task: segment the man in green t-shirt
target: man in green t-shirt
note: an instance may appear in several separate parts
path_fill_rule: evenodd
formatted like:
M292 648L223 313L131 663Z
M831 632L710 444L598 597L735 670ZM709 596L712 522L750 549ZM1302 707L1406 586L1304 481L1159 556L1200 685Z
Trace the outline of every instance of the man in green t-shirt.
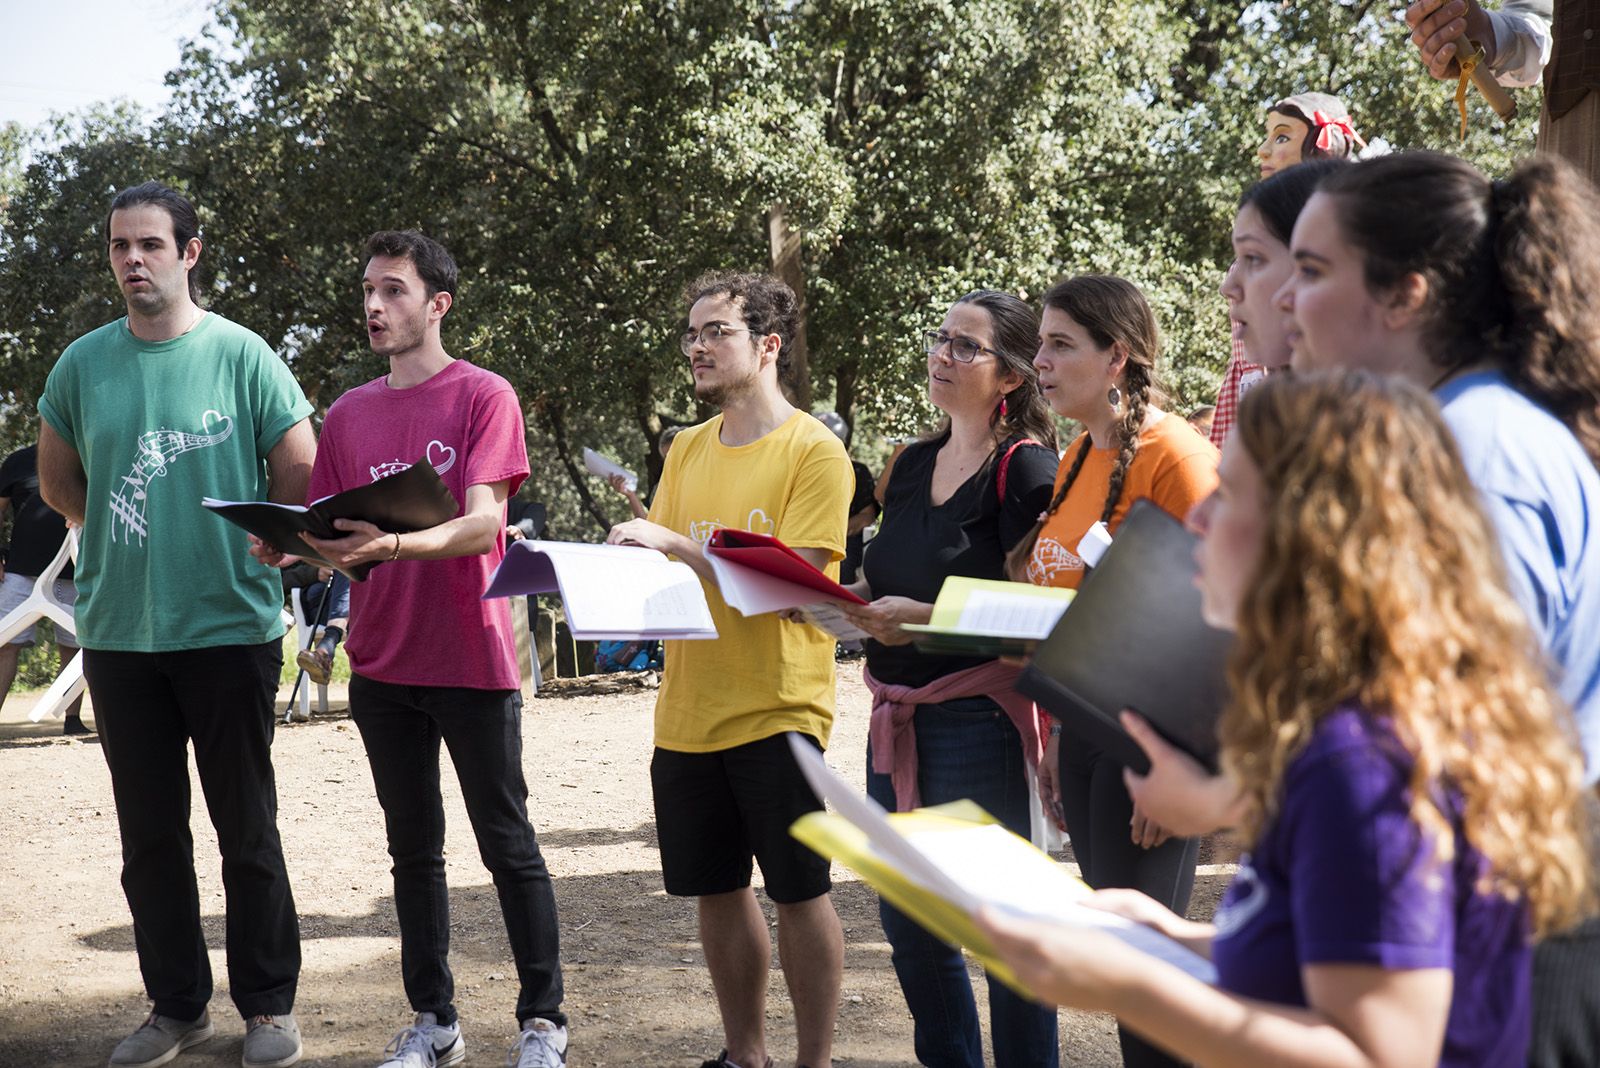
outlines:
M170 189L150 181L117 194L105 225L110 266L125 299L127 315L72 342L52 370L38 406L42 417L38 456L41 495L51 507L81 526L76 619L84 670L111 777L123 848L122 876L151 1014L110 1056L111 1068L159 1065L214 1033L207 1009L213 983L201 927L192 846L187 748L190 743L222 857L230 995L247 1024L243 1056L245 1068L285 1068L301 1059L301 1042L292 1010L300 963L298 923L276 824L276 792L270 754L283 629L279 575L254 564L243 550L244 535L199 506L201 497L302 503L316 449L307 401L287 367L258 335L199 307L193 273L202 249L194 206Z

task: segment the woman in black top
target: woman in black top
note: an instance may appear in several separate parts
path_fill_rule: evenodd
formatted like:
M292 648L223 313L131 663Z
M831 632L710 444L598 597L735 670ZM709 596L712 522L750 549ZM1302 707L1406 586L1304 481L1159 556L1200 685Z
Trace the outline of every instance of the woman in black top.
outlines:
M901 624L927 622L940 586L951 575L1003 580L1005 555L1047 506L1058 459L1053 418L1040 395L1031 361L1037 342L1038 316L1026 303L1009 294L981 290L962 297L926 339L930 401L948 416L938 431L903 451L887 485L879 534L866 547L862 578L853 588L871 603L846 611L866 632L866 678L875 698L868 758L868 793L891 811L970 798L1023 837L1030 836L1028 768L1037 763L1041 745L1033 705L1011 688L1017 670L986 659L928 655L915 650ZM966 966L960 954L885 903L879 912L913 1021L918 1061L933 1068L983 1068L979 1023ZM995 1063L1012 1068L1058 1065L1055 1012L1021 997L991 978L989 989Z

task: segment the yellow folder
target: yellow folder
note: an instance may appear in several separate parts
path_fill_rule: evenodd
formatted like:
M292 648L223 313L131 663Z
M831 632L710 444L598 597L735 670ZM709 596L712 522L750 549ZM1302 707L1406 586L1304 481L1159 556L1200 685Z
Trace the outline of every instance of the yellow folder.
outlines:
M887 901L948 944L966 949L982 962L989 973L1024 994L1011 970L997 958L966 909L920 886L871 848L867 834L844 818L832 812L820 811L807 814L793 824L791 834L813 850L852 869ZM890 824L904 835L999 824L991 815L972 801L962 801L887 816ZM1068 892L1087 893L1089 889L1063 866L1019 837L1013 836L1018 845L1036 855L1044 866L1039 876L1050 881L1066 880Z
M981 905L1051 923L1101 930L1208 983L1216 982L1212 962L1155 930L1083 903L1090 890L1062 864L1005 828L972 801L961 801L902 814L889 814L833 772L817 749L793 736L790 746L811 787L834 810L809 813L793 823L790 833L813 850L854 870L889 902L947 943L967 949L995 976L1023 994L1014 974L1000 961L972 918Z

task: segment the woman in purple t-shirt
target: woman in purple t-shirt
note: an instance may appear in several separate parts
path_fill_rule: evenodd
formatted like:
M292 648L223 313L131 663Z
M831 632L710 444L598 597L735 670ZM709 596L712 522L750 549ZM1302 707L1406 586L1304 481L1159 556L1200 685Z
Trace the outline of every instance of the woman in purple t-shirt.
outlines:
M1272 378L1248 395L1221 463L1221 487L1190 521L1204 539L1197 555L1207 619L1238 634L1229 667L1234 696L1219 725L1224 769L1242 795L1241 829L1250 847L1212 925L1192 924L1131 891L1102 891L1092 903L1143 922L1211 957L1218 974L1213 988L1102 933L985 915L986 931L1029 990L1048 1002L1109 1012L1175 1054L1200 1064L1495 1066L1521 1064L1529 1035L1530 940L1571 925L1592 900L1580 797L1582 769L1562 705L1548 683L1536 641L1509 590L1493 533L1435 404L1417 387L1349 372Z

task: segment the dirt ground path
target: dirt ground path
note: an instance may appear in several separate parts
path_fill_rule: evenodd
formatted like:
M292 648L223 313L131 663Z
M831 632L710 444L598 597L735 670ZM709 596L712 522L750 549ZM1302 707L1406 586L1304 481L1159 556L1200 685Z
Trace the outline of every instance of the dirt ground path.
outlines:
M524 714L525 758L531 813L556 884L574 1065L693 1067L718 1050L721 1032L690 903L667 898L660 887L647 773L653 691L538 698ZM28 696L12 695L0 717L0 1065L95 1067L147 1011L118 877L120 850L108 778L98 742L60 737L58 725L27 723ZM301 921L304 961L296 1008L305 1036L305 1065L350 1068L377 1064L386 1041L410 1019L399 977L399 946L380 816L359 739L336 686L332 714L280 729L275 745L282 837ZM452 958L470 1065L500 1065L514 1036L515 977L492 884L479 861L453 772L446 771L447 871L452 893ZM876 917L876 898L849 873L836 867L836 901L846 930L847 958L835 1048L836 1064L867 1068L912 1065L911 1028ZM238 1065L243 1027L226 996L222 893L214 834L202 811L193 821L201 900L217 991L210 1006L219 1034L175 1062L193 1068ZM868 704L865 690L849 670L841 673L838 720L829 762L851 780L861 779ZM1115 1029L1106 1017L1062 1014L1063 1064L1117 1065ZM795 1044L787 997L775 953L769 988L769 1047L779 1065L792 1062ZM1193 911L1208 914L1229 869L1205 864Z

